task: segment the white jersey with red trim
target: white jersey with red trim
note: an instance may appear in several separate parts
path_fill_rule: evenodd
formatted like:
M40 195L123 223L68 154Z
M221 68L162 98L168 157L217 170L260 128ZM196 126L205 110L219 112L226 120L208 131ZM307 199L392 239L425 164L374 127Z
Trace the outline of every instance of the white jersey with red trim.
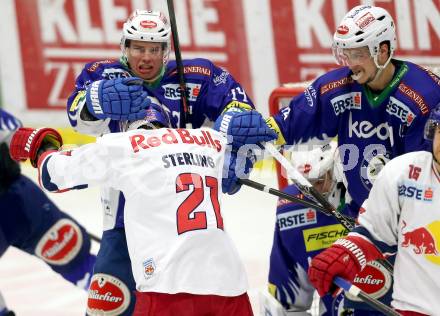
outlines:
M122 191L126 199L125 212L126 236L137 290L147 292L209 294L228 296L237 296L247 291L247 280L245 271L235 247L224 230L221 212L221 187L223 163L226 143L221 134L213 130L205 128L192 130L180 129L136 130L123 133L108 134L98 139L96 144L89 144L68 152L59 152L51 154L44 158L40 165L40 183L49 191L58 191L85 185L102 184Z
M364 203L358 219L361 227L354 229L377 244L383 243L391 249L397 249L394 271L394 287L392 307L402 310L409 310L431 315L438 315L440 308L439 294L440 290L440 176L433 164L432 153L423 151L419 151L403 155L392 160L382 170L373 186L368 198Z

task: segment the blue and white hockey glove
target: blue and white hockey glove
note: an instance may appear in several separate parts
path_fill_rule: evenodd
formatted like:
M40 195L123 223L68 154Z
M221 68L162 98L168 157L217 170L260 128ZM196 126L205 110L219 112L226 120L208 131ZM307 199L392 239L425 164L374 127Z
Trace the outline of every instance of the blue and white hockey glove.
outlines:
M239 178L244 179L248 178L255 162L256 158L251 148L248 150L242 150L244 149L238 151L230 147L226 149L223 171L222 188L222 192L231 195L237 193L241 187L241 183L237 182Z
M228 143L232 145L233 149L237 150L242 146L246 144L256 144L261 142L265 142L273 140L277 138L277 134L271 129L268 126L260 113L254 110L246 110L234 108L231 108L220 116L217 119L214 125L214 129L221 132L228 138Z
M151 102L148 97L148 93L144 91L142 86L143 80L136 77L131 77L127 78L122 78L96 81L88 86L86 96L86 104L89 112L98 119L104 119L109 118L115 120L136 120L145 117L146 113L145 109Z

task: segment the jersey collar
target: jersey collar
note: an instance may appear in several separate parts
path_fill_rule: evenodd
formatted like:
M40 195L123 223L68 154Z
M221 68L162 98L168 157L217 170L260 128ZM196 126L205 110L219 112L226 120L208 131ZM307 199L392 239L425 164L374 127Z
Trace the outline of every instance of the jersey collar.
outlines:
M407 73L408 69L408 65L404 62L396 60L392 60L392 61L398 69L398 70L389 84L380 94L376 95L369 89L367 85L363 85L363 89L370 105L374 108L378 107L386 98L388 98L391 93L400 82L405 74Z

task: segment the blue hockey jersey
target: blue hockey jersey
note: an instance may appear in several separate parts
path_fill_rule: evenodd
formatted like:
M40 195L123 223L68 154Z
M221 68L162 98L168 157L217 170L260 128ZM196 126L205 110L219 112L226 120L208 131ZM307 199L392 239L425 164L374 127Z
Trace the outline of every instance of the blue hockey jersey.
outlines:
M198 58L199 59L183 60L184 71L190 114L189 120L195 128L208 125L213 121L228 107L237 107L254 108L253 103L241 85L226 70L216 66L210 60ZM95 136L111 132L121 132L120 122L108 119L93 121L82 118L80 114L86 102L86 89L89 84L98 80L133 76L126 62L122 59L97 61L86 64L76 81L75 88L68 100L67 111L70 123L78 132ZM144 88L151 96L156 98L170 115L172 127L179 127L181 96L181 91L175 61L170 61L165 68L160 81L149 84L144 83ZM114 192L110 189L104 189L102 199L105 217L109 221L104 220L104 229L123 226L123 215L124 197L118 192Z
M429 113L440 101L440 80L435 74L412 63L392 60L396 68L394 76L388 87L377 95L365 85L361 85L352 79L350 68L344 67L334 70L318 78L300 95L292 99L288 107L283 108L272 118L278 126L281 135L287 144L294 144L308 142L327 142L337 135L341 159L344 166L344 173L347 181L348 191L353 200L352 204L353 216L357 215L358 208L366 198L375 178L387 161L404 153L428 148L423 136L423 129Z

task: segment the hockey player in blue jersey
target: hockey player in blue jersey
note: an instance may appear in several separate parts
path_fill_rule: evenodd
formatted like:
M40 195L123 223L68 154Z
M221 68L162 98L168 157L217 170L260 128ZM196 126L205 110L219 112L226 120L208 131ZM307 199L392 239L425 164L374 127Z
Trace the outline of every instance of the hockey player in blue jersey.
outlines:
M394 21L388 12L382 8L364 5L353 8L347 13L334 34L333 52L338 63L343 66L319 77L300 95L292 99L289 105L267 120L269 126L278 133L278 144L319 143L327 143L337 135L341 160L347 184L347 191L353 200L347 201L349 214L356 217L360 206L367 197L372 184L383 166L391 159L404 153L426 149L426 143L423 137L423 128L431 110L440 100L439 78L430 71L410 62L394 59L393 55L396 48L396 37ZM252 135L252 130L241 128L240 134ZM235 138L236 131L229 129L228 133Z
M338 238L347 235L348 231L334 218L309 207L282 199L279 199L277 206L275 232L270 259L269 278L269 292L264 290L262 294L262 309L272 316L299 315L307 315L306 311L310 309L313 301L314 289L307 276L307 272L309 265L309 260L323 249L327 248ZM332 141L331 143L323 146L316 146L311 150L293 150L291 160L293 166L322 194L336 207L342 208L344 204L345 187L342 182L339 165L334 165L336 150L336 142ZM335 300L330 296L325 296L316 311L320 315L331 315L335 312L340 312L340 295ZM301 199L305 197L293 183L282 190Z
M338 239L347 235L349 231L332 216L328 216L312 208L281 199L278 201L274 239L270 258L269 281L269 292L263 291L263 308L273 316L308 315L307 311L312 307L313 296L315 291L307 275L310 260ZM323 146L314 146L312 150L302 151L293 151L291 158L292 164L315 188L319 192L342 213L346 213L345 204L345 199L350 199L347 195L335 140ZM326 294L319 303L315 304L313 310L318 315L340 315L343 311L345 316L353 311L348 308L343 308L343 295L332 296ZM369 293L369 294L377 297L391 287L391 278L386 271L380 271L376 264L364 271L374 279L381 273L388 277L383 287L378 287ZM282 190L300 198L305 198L296 185L290 185ZM370 310L360 311L359 305L355 315L381 315ZM359 280L367 276L360 272L357 279ZM389 302L391 293L387 293L386 300Z
M0 258L10 245L39 258L49 265L52 269L68 281L85 290L88 289L96 256L90 253L90 238L86 231L78 222L58 208L42 191L35 183L21 173L19 164L10 158L8 146L13 133L21 126L21 122L13 116L0 108L0 197L1 213L0 222ZM7 315L8 311L6 307L1 304L3 300L0 297L0 316Z
M168 62L171 45L170 41L171 29L166 17L161 12L136 10L124 24L121 41L122 57L118 60L97 61L86 64L76 81L75 89L68 100L67 111L72 126L79 132L96 136L106 133L119 132L124 122L145 117L145 108L152 102L164 108L170 114L172 127L184 126L180 119L181 92L178 79L176 63L172 61ZM135 297L130 294L135 288L126 243L123 220L124 196L120 192L103 188L102 197L104 212L104 231L89 295L88 306L88 314L107 312L110 313L118 307L119 315L130 315L133 309ZM259 128L256 141L267 141L275 138L275 133L269 129L259 113L253 110L254 105L242 86L225 70L218 67L208 60L200 58L189 60L183 60L184 72L190 112L189 121L195 129L207 122L213 122L219 117L230 115L239 118L231 125L238 127L242 124ZM223 179L223 191L233 193L240 189L234 180L234 170L232 166L227 178ZM110 288L118 289L122 300L117 304L109 304L105 299L104 290ZM230 152L232 159L237 156L237 152Z
M424 148L423 128L431 109L440 99L439 78L428 70L409 62L392 59L396 46L396 38L393 20L387 11L379 7L359 6L347 13L334 35L334 53L338 62L346 65L317 78L302 94L294 98L288 106L267 121L279 134L278 142L290 144L312 141L326 143L331 138L337 136L345 176L348 182L348 191L353 199L351 203L354 217L365 199L377 174L386 162L398 155Z

